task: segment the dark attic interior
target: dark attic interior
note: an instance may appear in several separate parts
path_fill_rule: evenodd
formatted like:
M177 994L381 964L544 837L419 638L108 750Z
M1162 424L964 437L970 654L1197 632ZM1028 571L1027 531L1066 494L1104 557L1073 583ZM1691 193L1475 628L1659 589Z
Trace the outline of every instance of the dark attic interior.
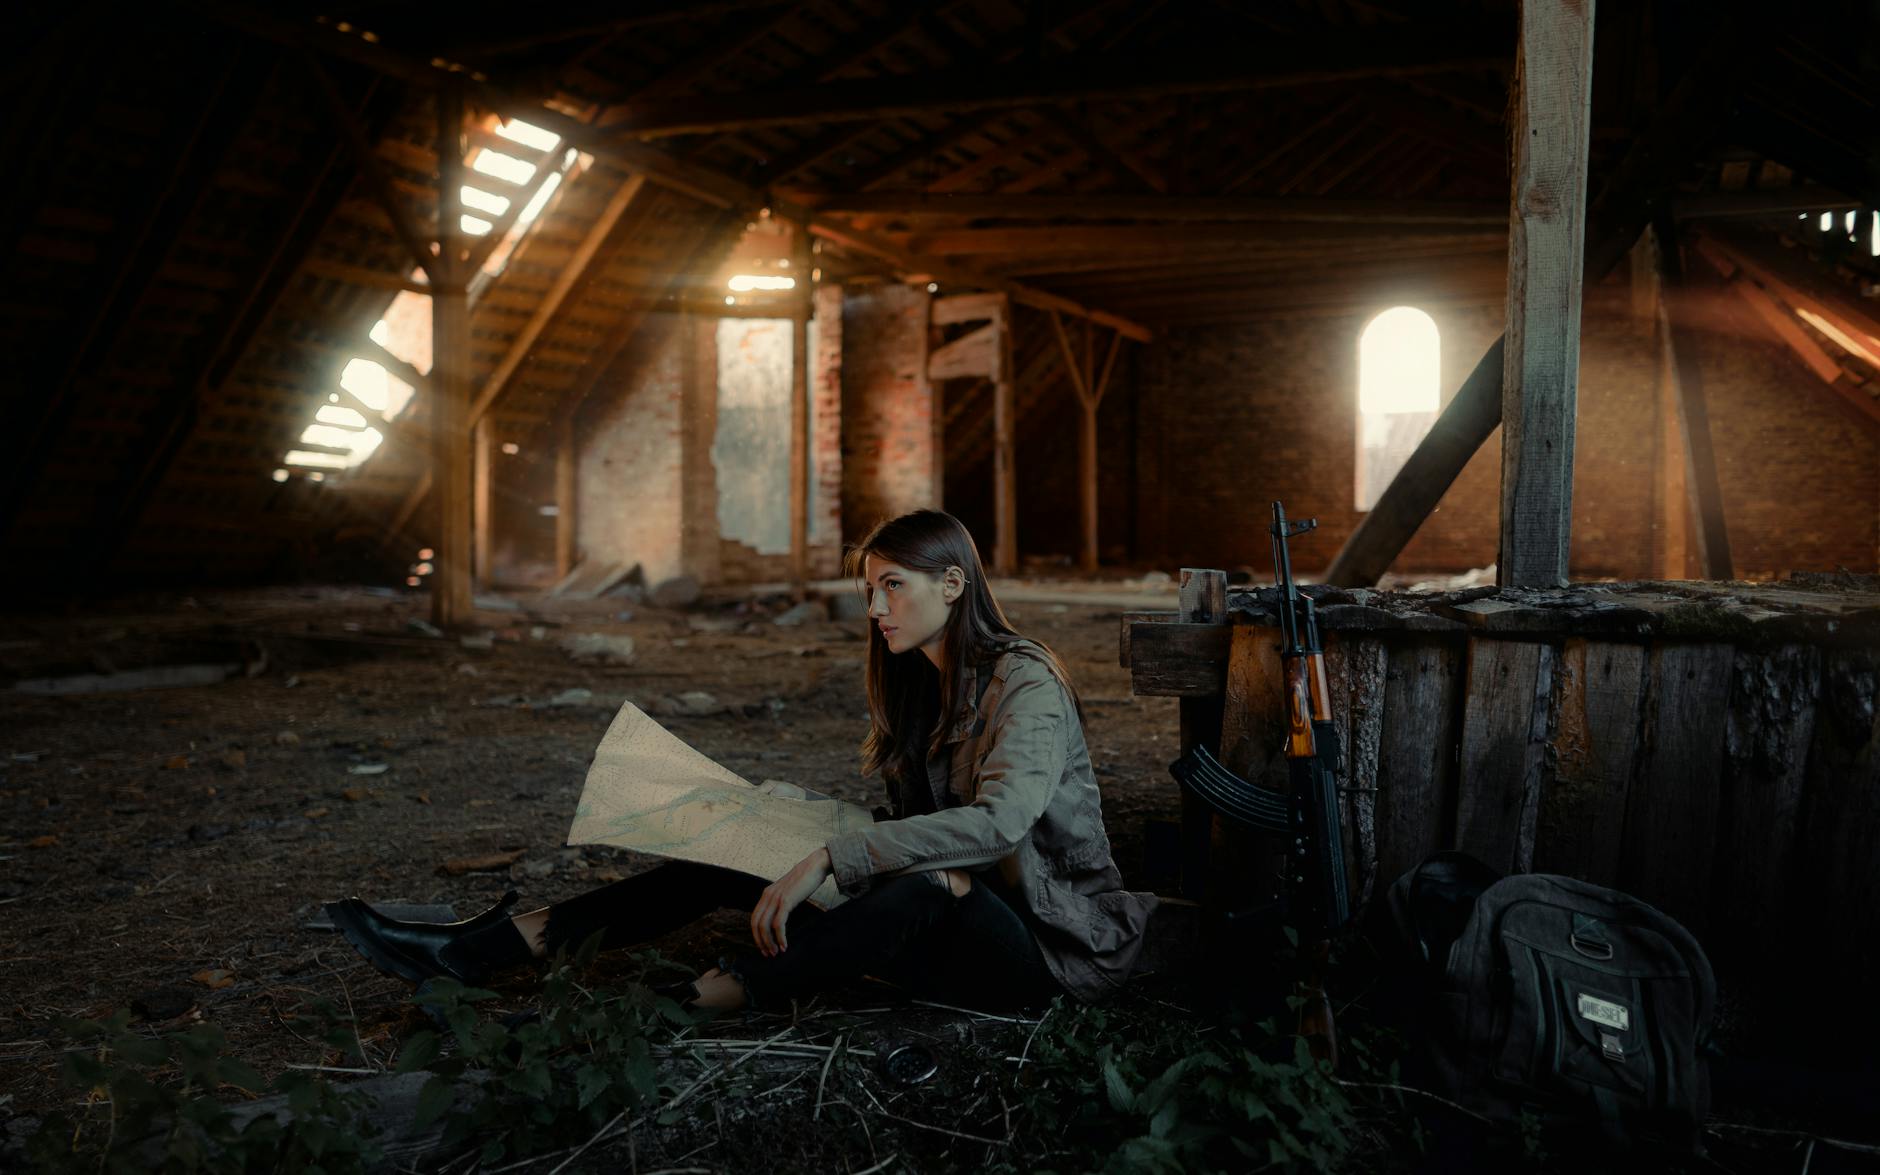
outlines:
M0 470L0 1038L0 1166L50 1170L751 1171L1135 1170L1880 1171L1880 16L1871 4L1552 0L731 0L461 5L196 1L128 9L56 4L18 12L5 73L4 374L14 453ZM419 923L466 919L512 888L530 910L647 873L683 850L572 837L619 721L640 714L768 801L780 780L866 811L887 801L857 767L880 628L849 552L882 520L927 508L959 518L1014 629L1052 649L1076 692L1107 845L1126 890L1160 895L1130 981L1115 999L995 1015L864 979L776 1009L703 1017L663 988L752 946L751 915L735 908L664 930L644 947L506 973L482 993L413 984L361 958L326 905L356 895ZM1512 878L1460 907L1435 952L1407 876L1442 849ZM1553 945L1490 899L1539 879L1573 929ZM1170 764L1200 748L1242 797L1242 818ZM1317 525L1287 539L1296 597L1275 566L1272 505ZM1469 943L1496 959L1466 988Z

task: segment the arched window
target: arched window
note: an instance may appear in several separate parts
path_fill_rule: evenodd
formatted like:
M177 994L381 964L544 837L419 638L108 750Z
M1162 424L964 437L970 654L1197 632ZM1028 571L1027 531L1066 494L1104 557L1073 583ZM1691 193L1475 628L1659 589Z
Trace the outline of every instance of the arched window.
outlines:
M1440 410L1440 340L1435 321L1422 310L1400 305L1376 315L1362 333L1359 344L1358 432L1354 506L1360 510L1369 510L1427 432Z

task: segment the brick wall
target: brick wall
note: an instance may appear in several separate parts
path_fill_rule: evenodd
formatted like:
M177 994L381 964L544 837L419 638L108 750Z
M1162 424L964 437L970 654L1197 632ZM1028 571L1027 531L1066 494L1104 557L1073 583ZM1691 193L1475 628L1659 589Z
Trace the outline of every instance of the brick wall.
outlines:
M576 475L576 537L577 559L640 562L649 584L685 571L708 583L719 579L715 479L708 453L715 423L715 337L712 320L664 314L649 316L634 342L585 405L576 431L580 449Z
M818 577L833 577L839 573L843 550L843 486L842 419L843 399L844 291L839 285L818 286L813 296L810 363L811 427L810 575Z
M1269 572L1264 522L1270 499L1282 497L1292 513L1317 515L1321 528L1294 545L1300 568L1322 570L1362 516L1354 508L1357 337L1368 319L1348 316L1164 331L1141 355L1138 555L1162 566L1249 566ZM1701 364L1711 401L1728 524L1739 574L1772 575L1795 569L1874 569L1880 534L1880 432L1855 420L1785 353L1753 336L1718 333L1708 337ZM1656 343L1650 328L1616 309L1587 307L1583 324L1571 561L1575 577L1638 577L1652 574ZM1392 569L1406 573L1462 571L1495 560L1501 459L1498 434L1475 455ZM1451 393L1501 331L1500 308L1435 312L1442 335L1445 396Z
M930 299L924 287L885 283L850 289L844 297L841 318L841 446L842 532L845 542L858 541L877 520L913 509L940 505L940 465L935 436L934 398L920 367Z

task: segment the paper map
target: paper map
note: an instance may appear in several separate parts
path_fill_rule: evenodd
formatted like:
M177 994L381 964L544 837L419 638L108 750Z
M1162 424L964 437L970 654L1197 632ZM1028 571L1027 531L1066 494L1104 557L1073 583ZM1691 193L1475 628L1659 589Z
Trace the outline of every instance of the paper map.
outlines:
M613 720L595 752L566 842L571 845L602 844L674 859L716 865L774 881L836 835L874 822L868 809L777 780L754 785L682 742L632 703L626 703ZM826 908L842 901L831 878L810 899Z

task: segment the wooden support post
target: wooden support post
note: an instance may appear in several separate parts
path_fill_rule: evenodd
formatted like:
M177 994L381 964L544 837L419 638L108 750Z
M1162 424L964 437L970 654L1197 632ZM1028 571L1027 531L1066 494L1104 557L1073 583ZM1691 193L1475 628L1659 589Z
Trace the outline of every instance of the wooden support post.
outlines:
M557 583L572 571L574 563L576 442L573 416L561 416L557 422L555 561Z
M1010 306L994 321L999 332L993 393L994 439L994 498L995 532L993 571L1002 575L1016 574L1018 564L1016 536L1017 519L1015 477L1015 408L1014 363Z
M806 593L808 574L809 487L809 438L810 414L808 328L812 306L810 277L812 266L809 230L805 223L792 224L792 271L797 288L792 307L791 384L790 400L791 420L789 459L789 509L791 576L794 591L799 598Z
M1568 579L1593 46L1593 4L1584 0L1523 0L1518 54L1507 316L1502 395L1502 483L1498 582L1504 586L1563 587Z
M1098 567L1099 518L1098 487L1098 413L1122 338L1121 333L1114 335L1099 376L1094 364L1094 327L1086 321L1082 356L1076 355L1061 316L1055 311L1050 311L1050 318L1072 385L1080 404L1079 465L1080 569L1093 573Z
M485 420L473 426L471 431L472 453L472 591L486 589L491 578L492 422Z
M445 628L467 620L471 602L471 477L468 424L470 351L468 293L461 267L461 222L463 83L454 75L439 87L437 107L438 211L439 251L432 270L433 360L430 377L433 393L432 443L434 496L439 508L432 591L433 623Z
M1722 510L1720 483L1708 416L1707 398L1697 362L1697 338L1690 322L1690 305L1679 241L1668 222L1659 225L1660 283L1660 333L1665 377L1676 406L1681 454L1692 517L1698 522L1691 536L1703 578L1725 580L1733 578L1733 560Z
M644 184L645 177L636 173L628 176L616 190L600 216L593 224L496 367L478 392L468 414L469 423L476 424L499 397L574 289L586 279L600 256L603 246ZM472 275L463 274L465 282Z
M1714 140L1722 124L1714 113L1738 81L1739 57L1744 50L1744 22L1725 12L1714 36L1658 111L1648 132L1638 137L1596 201L1591 218L1598 231L1586 246L1584 274L1597 281L1624 257L1695 153ZM1335 557L1324 578L1330 583L1356 587L1375 583L1401 551L1473 455L1501 421L1501 384L1506 335L1488 349L1421 443Z
M1181 800L1181 896L1195 901L1204 899L1214 822L1211 810L1184 791ZM1225 625L1228 620L1226 597L1226 574L1224 570L1183 568L1180 575L1179 592L1180 623ZM1225 669L1223 665L1217 690L1208 696L1182 697L1179 702L1180 753L1185 755L1193 746L1204 745L1214 754L1220 755L1225 691Z

